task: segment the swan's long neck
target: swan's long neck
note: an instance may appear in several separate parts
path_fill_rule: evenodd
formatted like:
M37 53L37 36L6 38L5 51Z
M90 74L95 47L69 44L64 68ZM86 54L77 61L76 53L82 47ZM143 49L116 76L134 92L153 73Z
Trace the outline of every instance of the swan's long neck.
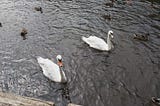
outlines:
M110 50L112 46L111 47L112 44L110 39L110 35L108 33L107 42L108 46L108 50Z
M62 71L63 71L63 67L60 67L60 72L61 78L61 82L66 82L65 76L64 75Z

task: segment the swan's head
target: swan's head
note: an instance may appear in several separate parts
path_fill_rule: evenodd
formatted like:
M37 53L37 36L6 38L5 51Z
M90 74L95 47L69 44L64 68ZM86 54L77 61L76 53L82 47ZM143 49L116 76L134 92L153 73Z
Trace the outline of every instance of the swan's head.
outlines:
M62 60L62 56L61 55L57 55L57 57L56 58L59 66L63 66Z
M113 32L114 31L110 30L109 29L108 34L111 38L114 38L113 33Z

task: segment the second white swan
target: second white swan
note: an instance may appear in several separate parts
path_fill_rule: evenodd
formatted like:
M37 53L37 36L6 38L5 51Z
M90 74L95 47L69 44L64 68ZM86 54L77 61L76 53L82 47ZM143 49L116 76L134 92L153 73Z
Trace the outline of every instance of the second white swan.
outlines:
M109 29L107 39L107 43L102 39L98 37L94 36L91 36L87 38L83 36L82 35L82 40L86 43L91 47L102 51L110 51L113 47L114 49L112 42L111 43L111 38L113 38L113 32L114 31L110 30Z

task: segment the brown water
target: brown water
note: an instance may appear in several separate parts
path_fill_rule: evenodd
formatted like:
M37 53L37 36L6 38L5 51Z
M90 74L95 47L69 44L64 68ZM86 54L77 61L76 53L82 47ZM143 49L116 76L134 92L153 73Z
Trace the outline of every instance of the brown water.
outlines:
M0 85L1 91L14 93L25 96L33 97L56 102L58 106L63 106L67 103L65 101L61 96L61 89L62 85L53 82L49 82L47 78L42 73L41 69L37 63L36 56L40 56L54 60L57 54L61 54L64 59L66 73L69 80L68 85L72 102L77 104L81 104L85 106L148 106L150 98L153 96L160 97L160 4L159 0L153 2L153 6L151 6L151 0L147 1L143 0L133 0L131 5L120 2L116 2L113 7L108 7L104 4L110 0L53 0L49 1L45 0L0 0L0 21L3 27L0 27ZM81 36L85 36L94 35L106 39L108 30L114 30L114 43L115 47L113 51L109 52L101 52L88 47L81 39ZM141 34L150 33L149 40L146 42L134 40L132 35L135 33L143 33ZM28 30L27 39L23 40L19 33L23 27ZM33 9L38 6L41 6L43 10L43 14ZM103 18L103 15L111 14L112 18L111 21Z

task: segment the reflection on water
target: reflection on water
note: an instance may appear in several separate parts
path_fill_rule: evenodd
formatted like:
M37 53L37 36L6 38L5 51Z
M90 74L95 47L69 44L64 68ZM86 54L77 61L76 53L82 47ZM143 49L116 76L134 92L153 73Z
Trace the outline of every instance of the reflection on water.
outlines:
M0 62L1 60L0 69L0 87L1 91L15 93L21 95L39 98L56 102L60 106L66 104L61 96L61 91L62 85L49 81L42 73L41 69L37 63L36 56L40 56L52 59L53 60L58 53L64 56L65 69L69 80L69 85L68 85L72 102L86 106L144 106L148 105L149 101L152 96L160 97L160 72L159 74L160 66L160 5L158 0L151 5L151 0L146 1L144 0L136 0L132 1L132 5L115 3L113 7L108 7L104 4L109 1L99 0L0 0L0 22L2 23L2 27L0 27ZM81 39L81 36L95 35L104 39L107 37L107 33L110 28L114 31L115 40L114 38L115 49L109 53L105 52L101 52L88 47ZM149 40L146 42L134 40L132 35L135 33L142 33L140 34L150 33ZM20 35L21 28L25 28L29 31L24 41ZM38 12L34 8L39 6L43 8L43 13ZM103 16L110 14L112 19L110 20L104 18Z

